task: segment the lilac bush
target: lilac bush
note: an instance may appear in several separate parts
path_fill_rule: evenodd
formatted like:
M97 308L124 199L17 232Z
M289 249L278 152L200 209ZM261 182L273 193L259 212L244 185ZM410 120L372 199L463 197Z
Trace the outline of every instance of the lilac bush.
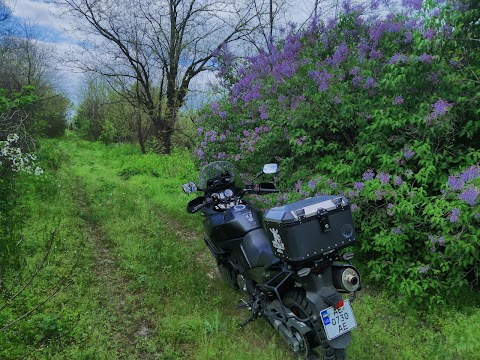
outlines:
M365 8L346 5L344 14L336 21L314 22L304 31L293 32L247 61L241 69L227 71L231 85L227 89L227 95L204 110L199 118L199 139L196 154L200 163L218 159L231 159L245 172L254 173L264 163L277 162L281 165L280 186L290 191L289 196L278 197L273 202L292 201L306 196L341 193L351 198L359 232L359 247L369 265L371 281L379 281L405 298L427 296L438 301L438 295L457 290L467 283L478 284L479 234L479 150L480 126L478 120L479 102L471 69L473 58L467 45L458 43L461 16L454 17L456 3L448 0L430 7L429 2L404 0L409 12L382 16L368 16Z

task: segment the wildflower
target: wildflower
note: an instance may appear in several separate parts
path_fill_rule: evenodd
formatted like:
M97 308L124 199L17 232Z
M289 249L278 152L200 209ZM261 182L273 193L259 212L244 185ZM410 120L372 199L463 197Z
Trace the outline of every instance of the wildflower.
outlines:
M221 111L217 114L223 119L225 119L227 115L228 114L224 111Z
M197 130L197 132L199 135L203 133L204 130L203 127L199 127Z
M350 206L350 210L353 212L357 211L359 208L357 204L351 204Z
M405 174L407 177L411 177L413 175L413 171L411 169L407 169L405 173Z
M314 180L310 180L308 183L308 187L312 190L314 190L316 186L316 181Z

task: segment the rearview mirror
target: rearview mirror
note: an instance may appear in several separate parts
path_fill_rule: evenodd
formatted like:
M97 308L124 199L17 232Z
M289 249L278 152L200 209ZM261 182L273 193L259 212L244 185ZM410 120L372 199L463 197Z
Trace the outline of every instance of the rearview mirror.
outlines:
M262 171L265 174L273 174L277 173L278 169L278 165L274 163L269 163L271 164L265 164Z
M190 182L182 185L182 188L185 193L188 194L192 193L197 191L197 187L195 183L191 182Z

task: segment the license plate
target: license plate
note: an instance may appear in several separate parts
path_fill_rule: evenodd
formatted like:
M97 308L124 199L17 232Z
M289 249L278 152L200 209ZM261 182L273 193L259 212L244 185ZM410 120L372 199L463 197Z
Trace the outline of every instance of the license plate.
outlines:
M320 314L322 321L326 334L328 340L331 340L339 336L348 332L357 327L353 312L349 300L345 300L343 306L336 309L332 306L321 311Z

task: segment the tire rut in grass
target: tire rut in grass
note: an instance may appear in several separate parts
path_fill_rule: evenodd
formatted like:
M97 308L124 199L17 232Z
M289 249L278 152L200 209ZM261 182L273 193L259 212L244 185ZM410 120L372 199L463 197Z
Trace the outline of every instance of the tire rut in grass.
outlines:
M86 236L92 247L93 262L92 266L93 284L99 306L103 310L107 320L103 327L104 331L109 331L112 338L111 347L116 348L120 354L130 353L137 349L136 345L156 332L156 325L144 317L134 315L141 313L148 314L152 312L141 304L142 294L137 291L133 292L129 289L129 280L118 265L113 252L113 248L101 226L92 214L87 196L83 190L81 184L77 183L75 187L74 195L80 216L84 220ZM148 358L139 347L134 356L139 359Z

